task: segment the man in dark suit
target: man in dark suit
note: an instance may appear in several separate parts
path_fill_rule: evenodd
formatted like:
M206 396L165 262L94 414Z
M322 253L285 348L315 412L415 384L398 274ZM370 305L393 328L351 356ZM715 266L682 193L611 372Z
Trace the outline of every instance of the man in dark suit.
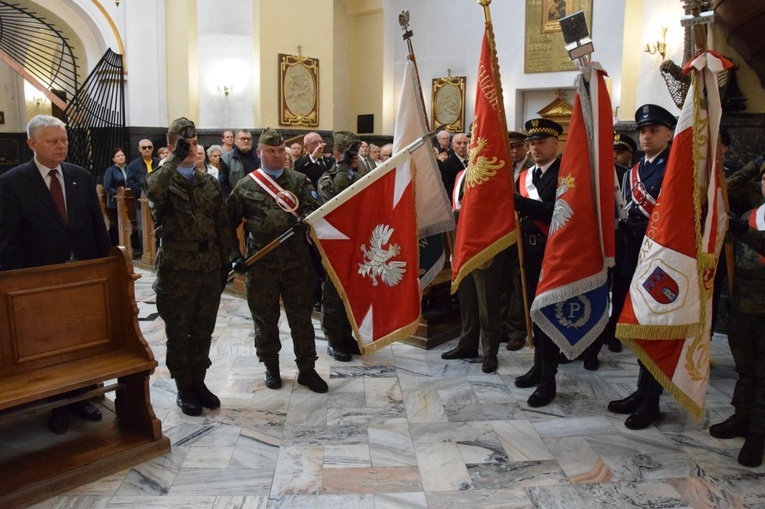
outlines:
M468 151L469 141L467 136L463 133L459 133L454 135L452 142L453 153L445 160L439 164L442 180L447 193L451 200L457 174L466 168L468 164Z
M527 298L530 306L535 297L537 284L540 277L545 248L554 207L560 164L560 159L557 154L558 138L564 131L560 125L548 119L539 118L528 121L525 125L528 136L531 157L535 165L519 174L515 204L520 218L524 256L523 270L525 270ZM533 408L547 405L556 396L556 384L555 377L558 365L558 346L534 323L532 331L535 346L533 367L525 374L515 379L515 386L523 388L538 385L537 390L528 398L528 405Z
M82 167L62 162L67 158L68 141L65 123L51 116L37 115L31 119L27 127L28 145L34 153L34 159L15 168L0 176L0 270L10 270L104 257L109 255L110 242L101 211L93 177ZM85 401L54 409L49 422L50 429L60 435L68 430L68 414L70 410L85 419L96 421L101 419L100 411Z
M335 159L331 157L329 158L324 157L324 151L326 144L318 133L312 132L304 135L304 145L305 155L296 160L294 167L295 170L307 175L314 187L317 188L319 178L327 171L335 165Z
M126 186L132 191L135 203L137 231L131 240L133 247L135 256L139 258L142 251L141 241L142 237L141 206L139 199L141 196L141 192L140 182L150 173L160 165L160 159L152 156L153 150L153 143L147 139L141 139L139 145L140 157L134 159L126 166Z

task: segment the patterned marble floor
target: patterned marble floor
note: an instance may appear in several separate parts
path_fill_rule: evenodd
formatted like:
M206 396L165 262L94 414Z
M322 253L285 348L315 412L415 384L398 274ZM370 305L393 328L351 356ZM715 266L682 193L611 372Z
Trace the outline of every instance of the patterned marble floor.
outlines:
M142 329L161 365L152 377L151 394L154 408L172 445L171 453L37 504L34 508L203 508L207 509L294 508L578 508L765 508L765 467L750 469L738 465L735 458L743 440L715 440L706 431L709 425L728 416L735 377L726 338L718 335L713 339L712 376L704 419L697 422L666 395L661 398L662 420L645 431L630 431L623 426L624 417L606 412L607 401L627 395L636 385L637 365L632 353L601 352L601 370L589 373L577 362L561 366L555 403L536 410L525 405L531 389L515 389L512 378L528 370L533 355L528 349L513 353L501 349L498 374L482 374L480 361L442 361L439 354L454 346L454 341L428 351L398 343L362 359L340 364L326 355L326 343L317 322L318 372L329 382L329 394L315 394L295 383L296 372L286 320L282 324L281 368L285 386L275 392L263 386L263 368L255 358L251 321L245 300L224 294L212 348L213 365L208 374L208 386L222 398L222 408L194 418L183 415L174 403L175 389L164 365L165 346L162 322L155 310L151 271L139 270L143 277L135 284ZM95 424L72 420L73 430Z

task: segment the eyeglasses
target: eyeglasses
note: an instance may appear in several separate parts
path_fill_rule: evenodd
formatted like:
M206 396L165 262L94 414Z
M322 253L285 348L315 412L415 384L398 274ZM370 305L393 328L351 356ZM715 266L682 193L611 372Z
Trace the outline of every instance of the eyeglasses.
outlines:
M142 150L149 150L153 149L153 146L144 146L139 148Z

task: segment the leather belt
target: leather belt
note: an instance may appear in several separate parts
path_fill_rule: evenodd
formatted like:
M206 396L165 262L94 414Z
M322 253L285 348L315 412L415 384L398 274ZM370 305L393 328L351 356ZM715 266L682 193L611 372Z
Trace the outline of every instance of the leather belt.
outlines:
M213 246L213 242L208 240L199 242L186 242L170 241L165 239L161 239L160 244L162 248L175 251L194 252L199 252L208 251Z

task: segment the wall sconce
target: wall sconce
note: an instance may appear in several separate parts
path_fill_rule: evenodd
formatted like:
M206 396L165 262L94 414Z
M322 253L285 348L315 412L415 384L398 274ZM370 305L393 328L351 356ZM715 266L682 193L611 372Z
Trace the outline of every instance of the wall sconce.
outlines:
M233 85L227 84L220 84L217 86L217 90L221 93L222 93L226 96L228 96L233 90Z
M668 29L666 26L662 26L662 32L661 41L657 40L655 44L651 45L648 43L645 44L644 52L648 53L653 55L658 53L661 57L662 61L664 61L667 52L666 43L666 37Z

